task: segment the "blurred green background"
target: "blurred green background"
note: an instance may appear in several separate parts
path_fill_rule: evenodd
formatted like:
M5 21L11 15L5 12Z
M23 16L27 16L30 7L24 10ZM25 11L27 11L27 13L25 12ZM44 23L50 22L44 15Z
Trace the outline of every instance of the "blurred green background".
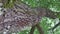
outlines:
M60 12L60 0L20 0L25 3L31 7L44 7L49 9L55 12ZM53 26L59 22L60 14L57 14L58 18L54 19L49 18L45 17L43 17L40 23L42 24L40 24L44 30L45 34L60 34L60 26L58 26L58 27L54 29L54 31L49 30L51 31L47 30L53 27L55 27ZM24 30L24 31L17 33L20 34L29 34L27 33L31 30ZM37 27L34 32L34 34L39 34L38 29L37 31Z
M33 8L34 7L44 7L49 9L55 12L60 12L60 0L19 0L19 2L21 2L25 3L31 7ZM49 29L53 27L55 27L53 26L59 22L60 14L57 14L58 18L54 19L52 19L47 17L43 17L40 23L40 24L44 30L44 33L47 34L60 34L60 26L58 26L58 27L53 30L55 31L47 30ZM25 30L21 32L16 33L19 34L29 34L27 33L31 30ZM34 32L34 34L39 34L38 29L37 31L37 27ZM10 1L11 5L14 5L11 3ZM12 1L13 0L11 0L11 1Z
M60 0L20 0L25 3L31 7L44 7L49 9L55 12L60 12ZM40 23L42 24L39 24L43 27L45 34L60 34L60 26L58 26L57 29L56 27L52 33L52 31L48 31L48 29L52 28L57 22L58 24L59 19L58 19L59 17L60 19L60 13L59 15L57 14L58 18L56 18L56 19L52 19L45 17L43 17ZM25 30L21 32L18 33L21 34L29 34L27 33L31 30ZM38 29L37 31L37 27L34 32L34 34L39 34Z

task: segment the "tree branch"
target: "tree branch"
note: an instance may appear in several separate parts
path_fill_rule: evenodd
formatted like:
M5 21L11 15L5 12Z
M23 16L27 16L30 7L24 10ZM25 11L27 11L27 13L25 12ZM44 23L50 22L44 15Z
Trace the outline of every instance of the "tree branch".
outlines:
M38 24L36 26L40 34L44 34L44 31L43 31L41 26Z
M32 26L32 27L29 34L33 34L35 29L35 26Z

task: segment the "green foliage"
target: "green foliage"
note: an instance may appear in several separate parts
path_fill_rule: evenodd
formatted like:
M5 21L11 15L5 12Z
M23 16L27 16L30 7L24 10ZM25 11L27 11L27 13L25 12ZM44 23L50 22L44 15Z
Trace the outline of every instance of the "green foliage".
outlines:
M44 34L60 34L60 26L59 26L52 32L48 30L53 27L56 23L54 22L58 19L52 19L45 17L43 17L40 23L40 27L41 25L44 31ZM17 33L20 34L29 34L29 31L31 30L24 30L24 31ZM40 34L38 30L37 31L37 27L34 32L34 34Z
M16 1L25 3L29 5L31 7L37 7L37 6L50 8L55 8L56 10L60 10L60 0L6 0L5 5L5 7L12 7Z
M43 7L51 9L51 10L56 12L60 12L60 0L18 0L18 3L22 2L25 3L31 7L39 7L37 6L42 7ZM53 32L51 33L52 32L47 30L50 28L52 28L55 23L55 20L53 19L48 18L44 17L45 18L42 18L41 24L40 24L44 30L45 34L56 34L60 34L60 27L57 27L54 31L54 33ZM13 6L16 1L14 0L9 0L11 1L7 1L4 5L4 7L13 7ZM19 32L18 34L28 34L29 30L24 30L26 31ZM39 34L38 30L36 29L35 28L34 34ZM60 14L57 13L58 18L60 18Z
M25 30L18 33L19 34L28 34L29 31L27 30Z
M40 6L40 7L47 7L48 6L48 1L45 1L45 0L23 0L24 3L28 4L30 7L37 7L37 6ZM21 0L22 1L22 0Z
M4 7L7 8L12 8L13 7L15 2L17 1L13 0L4 0L7 2L4 2Z

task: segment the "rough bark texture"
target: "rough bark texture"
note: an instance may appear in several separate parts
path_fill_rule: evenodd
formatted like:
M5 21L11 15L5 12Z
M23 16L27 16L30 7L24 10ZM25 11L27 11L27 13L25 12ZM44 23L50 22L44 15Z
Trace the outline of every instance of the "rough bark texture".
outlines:
M9 33L19 32L20 31L24 29L24 27L28 27L31 26L32 27L31 31L33 28L32 26L36 25L36 26L40 32L41 34L45 34L44 33L41 27L35 24L38 24L42 17L46 16L47 17L56 18L58 16L54 15L54 12L53 12L48 9L39 7L40 8L31 8L26 5L22 3L19 4L15 4L14 7L15 8L11 8L4 10L2 15L0 15L0 32L1 34L5 32L8 34ZM32 32L31 34L33 34ZM33 31L34 31L34 30L33 29Z
M26 8L28 7L23 4L20 4L19 7L15 6L13 7L15 8L11 8L9 9L3 10L3 14L1 15L0 16L0 26L1 24L0 29L0 33L2 33L6 32L7 34L10 33L14 33L15 31L15 33L20 31L24 29L25 27L29 27L30 25L30 27L36 25L38 22L39 24L39 22L41 18L42 17L40 17L37 15L38 13L37 14L33 12L35 11L30 8Z

